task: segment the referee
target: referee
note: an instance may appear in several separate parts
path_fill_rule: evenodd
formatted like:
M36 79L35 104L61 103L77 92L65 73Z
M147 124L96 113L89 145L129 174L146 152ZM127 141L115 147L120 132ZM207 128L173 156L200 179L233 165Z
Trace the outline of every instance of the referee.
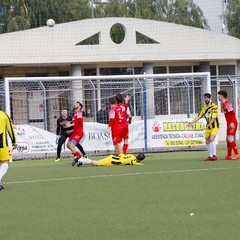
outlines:
M66 109L64 109L61 111L61 115L57 120L57 125L56 134L57 136L56 141L58 145L57 146L57 157L55 161L55 162L59 162L60 161L62 146L65 143L66 139L70 137L73 131L72 127L67 127L68 123L71 123L72 121L72 117L68 115L68 113ZM76 146L83 155L85 158L86 156L86 154L82 146L78 143Z

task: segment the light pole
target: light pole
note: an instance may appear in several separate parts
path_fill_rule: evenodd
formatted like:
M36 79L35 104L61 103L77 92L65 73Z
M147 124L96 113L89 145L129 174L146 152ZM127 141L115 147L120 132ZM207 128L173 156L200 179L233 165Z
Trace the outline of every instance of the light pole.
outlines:
M95 17L94 10L94 0L91 0L91 17L94 18Z

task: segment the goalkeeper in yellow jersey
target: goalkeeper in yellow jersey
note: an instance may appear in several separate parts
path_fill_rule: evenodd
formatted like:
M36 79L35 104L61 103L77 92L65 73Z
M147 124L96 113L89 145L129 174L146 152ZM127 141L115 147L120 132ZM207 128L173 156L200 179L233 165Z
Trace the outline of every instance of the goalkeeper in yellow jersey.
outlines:
M83 165L102 166L107 166L126 165L142 165L142 161L145 159L145 155L142 153L135 156L131 154L119 154L119 156L113 155L111 155L105 158L98 160L99 161L89 159L85 159L83 158L79 159L77 165L78 167Z
M1 161L0 170L0 190L3 190L4 188L2 183L2 179L3 177L6 173L8 169L9 162L12 158L9 145L8 146L7 137L7 132L10 137L13 145L15 148L16 146L16 140L14 132L12 123L9 117L5 112L1 111L0 112L0 163Z

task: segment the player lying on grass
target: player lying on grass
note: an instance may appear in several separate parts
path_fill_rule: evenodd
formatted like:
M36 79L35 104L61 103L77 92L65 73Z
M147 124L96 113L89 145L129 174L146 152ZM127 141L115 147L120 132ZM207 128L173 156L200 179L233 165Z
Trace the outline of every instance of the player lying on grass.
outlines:
M226 139L227 143L227 156L224 157L223 160L235 160L240 158L240 156L238 152L237 146L235 141L234 138L235 137L238 125L238 120L237 122L236 114L231 103L227 100L227 92L225 91L219 91L218 94L218 98L222 105L223 112L224 112L227 124L227 135ZM233 150L235 155L232 158L232 150Z
M82 158L78 160L77 165L78 167L83 165L102 166L106 166L125 165L142 165L142 161L145 159L145 155L142 153L141 153L136 156L135 156L131 154L120 154L119 156L111 155L105 158L101 159L97 161L96 160L86 159ZM74 166L76 162L74 160L72 164Z
M205 118L207 123L205 131L206 149L207 147L208 154L208 158L205 159L205 161L212 161L217 160L216 151L216 142L214 141L216 136L217 136L219 129L218 109L217 105L211 101L211 94L207 93L204 94L204 99L205 103L202 108L200 112L189 124L191 126L198 121L203 117Z

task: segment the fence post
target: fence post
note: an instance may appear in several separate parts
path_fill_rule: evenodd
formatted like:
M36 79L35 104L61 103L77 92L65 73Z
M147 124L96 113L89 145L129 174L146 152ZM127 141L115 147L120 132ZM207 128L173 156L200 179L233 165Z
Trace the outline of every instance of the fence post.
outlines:
M4 79L5 96L5 111L10 117L11 113L10 98L9 82L9 79L7 78Z
M89 80L91 85L93 89L93 95L94 101L93 102L93 106L94 110L93 108L94 112L94 120L96 123L97 117L96 118L97 111L96 102L97 100L96 95L96 91L94 83L93 84L92 80Z
M147 152L148 152L148 135L147 122L148 118L147 109L147 100L146 83L146 78L144 78L143 85L143 113L144 129L144 151Z
M233 98L232 104L234 109L236 110L236 105L237 107L236 100L237 102L236 95L235 82L233 81L229 75L227 75L227 78L230 83L232 86L232 100Z
M47 117L48 116L47 113L47 100L46 89L42 82L43 81L39 81L40 86L42 87L43 93L43 97L44 113L44 130L48 130L48 126Z
M187 118L190 118L190 86L188 82L184 76L183 79L185 83L187 86Z

